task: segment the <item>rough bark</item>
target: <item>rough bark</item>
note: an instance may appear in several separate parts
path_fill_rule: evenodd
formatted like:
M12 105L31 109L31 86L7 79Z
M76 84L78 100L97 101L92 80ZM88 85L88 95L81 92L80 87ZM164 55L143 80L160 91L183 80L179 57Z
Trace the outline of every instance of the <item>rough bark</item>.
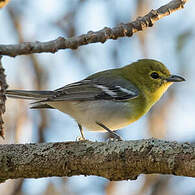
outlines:
M86 34L81 35L76 37L66 38L60 37L55 40L50 41L46 42L38 42L40 41L32 42L25 42L20 44L10 45L0 45L0 55L6 55L14 57L18 55L25 55L35 53L49 52L54 53L61 49L76 49L80 46L99 42L103 43L110 39L117 39L121 37L129 37L138 31L142 31L148 27L151 27L157 21L163 17L169 15L173 12L182 8L187 1L188 0L172 0L167 4L155 10L151 10L149 13L142 17L138 17L135 21L124 24L122 23L116 27L112 28L106 27L96 32L90 31Z
M176 142L171 142L154 139L145 139L147 140L127 141L99 142L83 141L75 142L53 143L29 144L20 144L0 145L0 180L2 182L8 179L25 178L37 178L55 176L92 175L102 176L110 180L114 180L118 181L121 180L136 179L139 174L150 174L154 173L165 174L171 174L181 176L195 177L195 145L187 143L180 144Z
M2 65L2 56L0 56L0 136L4 139L5 134L3 126L4 122L3 121L3 114L5 111L5 103L6 99L5 92L8 86L6 82L6 76L4 72L4 69Z

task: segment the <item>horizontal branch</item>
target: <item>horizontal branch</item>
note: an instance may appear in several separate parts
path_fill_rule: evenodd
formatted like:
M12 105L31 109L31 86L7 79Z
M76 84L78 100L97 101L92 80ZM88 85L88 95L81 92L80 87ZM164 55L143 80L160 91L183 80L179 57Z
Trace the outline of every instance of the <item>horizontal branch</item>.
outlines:
M187 143L180 144L176 142L171 142L154 139L145 139L147 140L127 141L99 142L83 141L75 142L53 143L27 144L20 144L0 145L0 181L2 182L8 179L25 178L37 178L55 176L91 175L95 175L104 177L110 180L118 180L136 179L139 174L171 174L181 176L195 177L195 145Z
M103 43L109 39L117 39L120 37L129 37L138 31L142 31L148 27L151 27L157 21L163 17L169 15L173 12L182 8L187 1L188 0L172 0L167 4L155 10L151 10L149 13L142 17L138 17L135 21L129 23L123 24L123 23L114 28L110 28L106 27L101 30L94 32L90 31L86 34L66 39L62 37L60 37L55 40L50 41L46 42L25 42L20 44L10 45L0 45L0 55L6 55L14 57L18 55L23 55L35 53L49 52L54 53L61 49L76 49L80 46L99 42Z

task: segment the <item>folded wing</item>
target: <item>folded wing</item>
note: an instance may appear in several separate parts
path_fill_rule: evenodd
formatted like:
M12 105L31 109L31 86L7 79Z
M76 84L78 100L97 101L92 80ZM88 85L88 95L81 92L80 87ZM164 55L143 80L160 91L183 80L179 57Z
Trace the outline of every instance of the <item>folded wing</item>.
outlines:
M85 101L102 100L125 101L129 99L135 98L139 95L139 91L132 83L125 79L120 77L121 76L116 77L114 81L107 76L106 79L104 76L101 76L90 79L87 79L67 85L61 88L57 89L53 91L37 91L15 90L7 90L6 95L13 98L19 98L33 100L38 100L31 104L36 104L31 108L51 108L51 106L47 105L47 102L56 101Z

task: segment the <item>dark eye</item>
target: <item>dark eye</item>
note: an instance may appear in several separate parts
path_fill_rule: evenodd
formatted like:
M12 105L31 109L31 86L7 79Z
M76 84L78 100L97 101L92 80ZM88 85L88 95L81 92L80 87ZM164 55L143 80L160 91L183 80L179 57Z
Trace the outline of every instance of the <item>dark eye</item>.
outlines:
M150 76L154 79L156 79L160 78L159 74L156 72L152 72Z

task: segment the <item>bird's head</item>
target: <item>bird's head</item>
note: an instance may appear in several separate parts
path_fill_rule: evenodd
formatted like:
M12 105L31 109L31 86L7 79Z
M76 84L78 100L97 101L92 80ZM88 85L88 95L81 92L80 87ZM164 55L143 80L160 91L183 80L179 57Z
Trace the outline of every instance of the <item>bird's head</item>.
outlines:
M172 75L166 67L165 65L158 61L149 59L141 59L136 62L132 63L132 64L125 67L124 70L124 74L126 74L126 78L133 82L139 89L152 98L153 98L157 101L168 88L169 86L175 82L181 82L186 80L182 77L177 75Z

